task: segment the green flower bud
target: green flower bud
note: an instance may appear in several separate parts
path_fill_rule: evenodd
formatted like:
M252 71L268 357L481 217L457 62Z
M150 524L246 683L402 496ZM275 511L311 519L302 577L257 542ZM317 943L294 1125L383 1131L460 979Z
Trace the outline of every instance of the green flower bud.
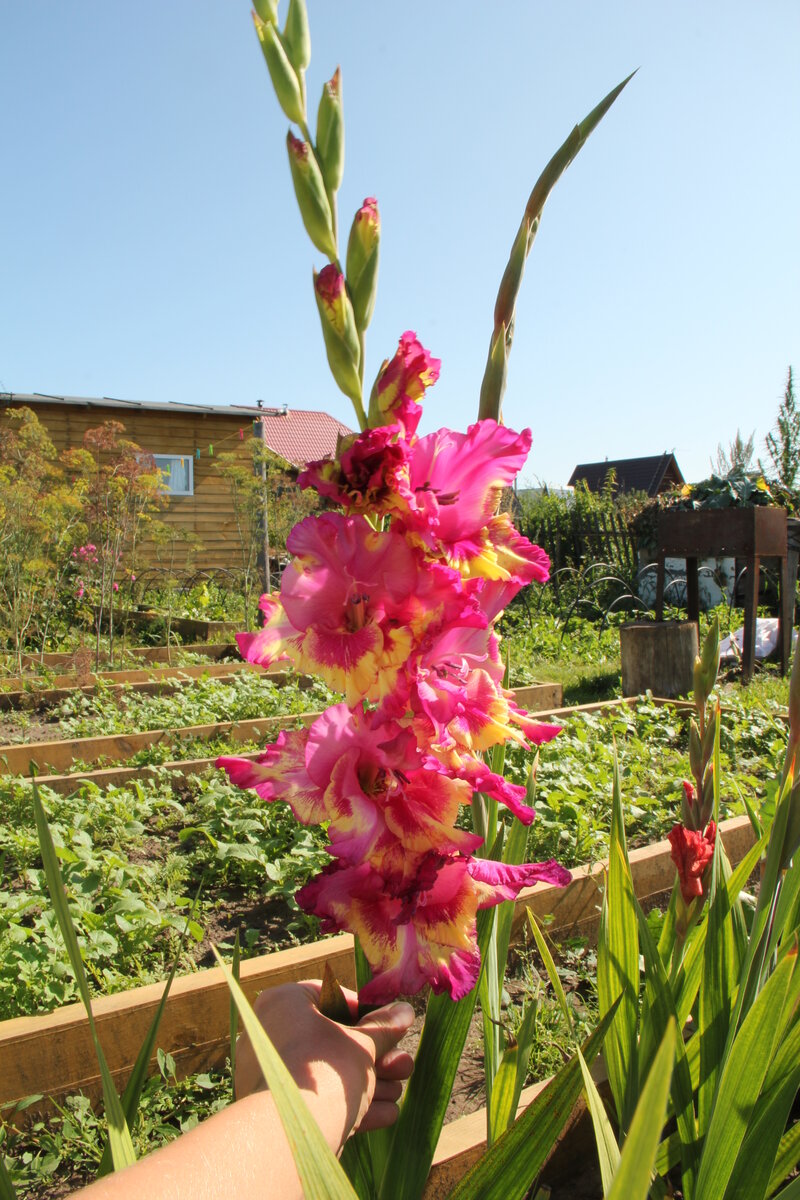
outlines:
M270 24L277 24L278 18L278 0L254 0L254 9L259 18L264 22Z
M694 697L696 705L704 703L713 689L717 675L719 663L719 624L716 618L709 629L704 642L700 657L695 660L694 673Z
M295 137L290 131L287 135L287 145L291 173L298 204L305 228L314 246L331 260L338 256L333 233L332 213L319 167L312 151L307 143Z
M297 72L302 72L308 67L311 55L311 44L306 6L304 0L290 0L285 27L283 33L284 46L288 57Z
M702 770L705 764L702 750L702 746L699 729L694 719L690 720L689 737L689 760L692 773L696 778Z
M326 185L331 193L335 193L341 185L344 168L344 126L341 93L341 79L340 70L338 66L332 79L324 84L320 101L317 120L316 143Z
M362 399L362 390L359 372L360 352L358 336L352 306L346 290L344 277L333 264L329 264L318 274L314 274L314 286L329 366L339 388L360 407Z
M356 322L359 330L365 330L371 321L376 296L380 233L380 220L376 200L368 196L355 215L348 242L346 261L347 282L352 299Z
M286 116L295 123L302 124L305 119L305 107L301 83L287 55L278 32L274 25L254 16L256 30L277 98Z

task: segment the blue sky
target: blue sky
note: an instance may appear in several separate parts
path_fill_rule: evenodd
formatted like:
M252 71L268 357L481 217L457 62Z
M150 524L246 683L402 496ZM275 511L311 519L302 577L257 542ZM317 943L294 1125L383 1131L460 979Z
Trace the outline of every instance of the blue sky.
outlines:
M640 71L552 193L525 273L503 416L511 427L532 426L535 443L523 476L563 485L576 462L674 450L687 478L701 478L718 443L755 430L760 447L775 418L790 362L800 372L800 169L798 162L800 6L794 0L675 2L496 0L496 4L309 0L313 55L308 75L311 112L337 63L342 66L347 145L339 220L344 231L364 196L377 195L384 224L379 293L366 347L369 380L408 327L442 360L442 379L429 395L422 431L474 421L497 285L529 191L541 168L575 123L633 67ZM311 269L324 263L305 235L295 208L284 145L287 124L273 96L245 3L229 0L141 0L136 5L88 0L49 6L27 2L0 5L5 184L0 199L2 302L0 386L5 390L215 403L255 403L326 409L349 422L349 403L328 376L311 288Z

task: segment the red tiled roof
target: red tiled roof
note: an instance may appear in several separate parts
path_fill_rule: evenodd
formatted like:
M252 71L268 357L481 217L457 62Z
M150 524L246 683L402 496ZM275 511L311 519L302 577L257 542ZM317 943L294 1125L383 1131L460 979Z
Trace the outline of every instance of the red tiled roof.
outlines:
M355 432L325 412L290 408L285 411L264 409L261 413L265 431L265 439L269 448L295 466L301 467L309 462L333 455L339 434L348 435Z

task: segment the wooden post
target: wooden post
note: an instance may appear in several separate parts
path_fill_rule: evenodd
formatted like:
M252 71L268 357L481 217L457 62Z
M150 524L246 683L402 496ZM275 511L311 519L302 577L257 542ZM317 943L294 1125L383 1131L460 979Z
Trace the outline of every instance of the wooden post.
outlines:
M644 621L625 624L620 630L623 696L639 695L649 690L655 695L668 698L689 695L693 686L693 668L699 645L698 628L696 622L661 622Z

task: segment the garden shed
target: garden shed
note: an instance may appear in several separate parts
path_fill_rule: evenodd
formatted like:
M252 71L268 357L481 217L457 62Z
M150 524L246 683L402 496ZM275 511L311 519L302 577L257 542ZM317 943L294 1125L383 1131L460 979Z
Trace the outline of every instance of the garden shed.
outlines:
M338 435L352 432L344 424L322 411L250 406L210 406L178 402L153 403L104 397L98 398L36 394L1 393L0 408L30 407L35 413L59 452L81 446L85 432L113 420L125 427L123 436L154 456L163 476L168 499L159 519L196 538L195 568L207 570L236 567L240 558L233 500L229 484L218 469L219 455L234 452L245 464L253 462L253 438L263 438L268 448L294 471L309 461L334 453Z

